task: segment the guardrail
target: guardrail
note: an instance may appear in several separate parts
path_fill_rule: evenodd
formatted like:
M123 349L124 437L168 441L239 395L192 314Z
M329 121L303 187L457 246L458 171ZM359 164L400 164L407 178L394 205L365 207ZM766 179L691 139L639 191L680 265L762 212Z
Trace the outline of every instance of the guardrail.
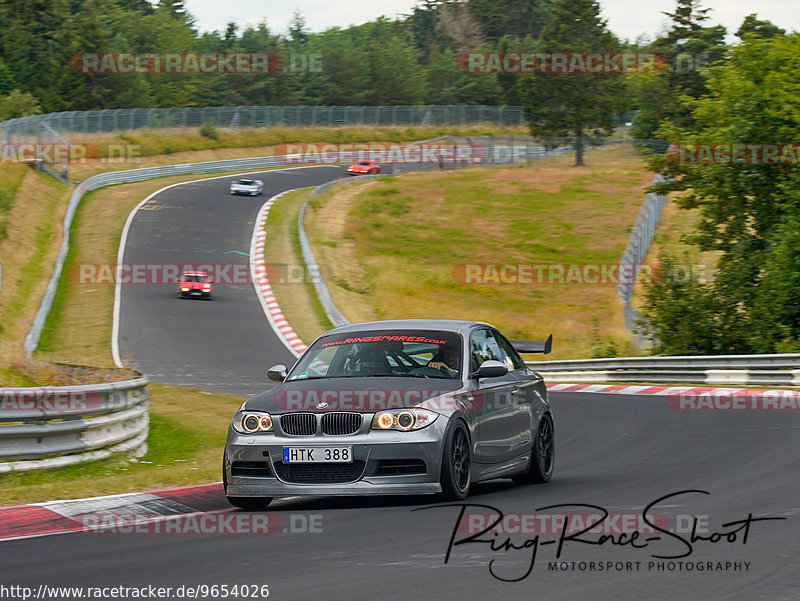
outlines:
M645 198L630 235L620 263L620 273L628 272L632 274L630 278L621 279L617 286L617 293L624 306L624 317L626 327L632 331L640 314L630 305L636 280L635 276L645 259L667 200L667 196L662 194L648 193ZM660 174L656 174L652 184L663 182L665 178Z
M537 361L525 362L529 367L540 373L549 381L600 382L696 383L714 385L771 385L800 386L800 354L770 354L764 355L673 356L661 357L628 357L612 359L592 359L553 361Z
M0 388L0 473L58 467L105 458L114 454L127 453L133 456L144 455L149 428L147 378L143 377L120 382L89 385L54 387Z

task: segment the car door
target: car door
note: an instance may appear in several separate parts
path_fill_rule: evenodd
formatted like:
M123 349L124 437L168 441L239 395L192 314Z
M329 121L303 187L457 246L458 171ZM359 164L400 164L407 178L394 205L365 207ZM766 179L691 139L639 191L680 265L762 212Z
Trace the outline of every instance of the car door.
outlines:
M477 389L474 394L473 411L476 460L481 463L497 463L513 458L520 445L520 423L518 394L519 377L513 370L504 376L491 378L482 378L477 380ZM472 373L486 360L494 360L507 363L508 359L502 350L491 329L483 328L475 331L471 334L469 344Z
M512 393L514 400L514 409L507 418L513 420L513 428L516 432L516 439L512 447L512 454L516 456L529 450L533 441L534 427L538 420L542 411L542 397L539 391L544 385L541 376L527 367L521 357L506 338L495 330L494 335L503 354L509 371L515 376L516 386Z

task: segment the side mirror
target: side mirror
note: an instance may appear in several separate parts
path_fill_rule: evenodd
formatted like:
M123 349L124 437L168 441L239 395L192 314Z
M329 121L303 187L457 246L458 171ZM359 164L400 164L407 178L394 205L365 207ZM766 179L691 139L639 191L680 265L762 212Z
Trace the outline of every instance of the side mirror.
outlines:
M475 373L476 378L491 378L505 376L508 372L508 367L502 362L494 360L488 360L483 362Z
M287 374L287 370L285 366L281 364L278 364L268 369L267 375L269 380L273 381L282 382L286 378Z

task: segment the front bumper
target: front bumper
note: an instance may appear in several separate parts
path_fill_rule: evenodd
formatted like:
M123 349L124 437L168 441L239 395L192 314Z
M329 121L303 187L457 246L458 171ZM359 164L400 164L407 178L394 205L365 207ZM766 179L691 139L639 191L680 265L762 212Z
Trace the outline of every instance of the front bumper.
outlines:
M185 298L198 298L207 299L211 297L211 292L207 292L200 290L192 290L188 291L180 291L180 295Z
M316 495L346 496L408 494L432 494L441 492L440 475L444 436L448 420L446 416L440 416L435 422L422 430L406 432L363 430L355 435L341 436L290 436L279 434L241 435L229 429L224 458L224 479L227 484L226 495L240 497L270 497ZM353 453L353 475L345 482L294 482L286 464L282 463L284 446L305 447L351 446ZM405 464L424 464L423 468L410 473L387 474L387 467L401 462ZM250 471L260 466L267 475L242 475L241 465L246 465ZM298 464L319 467L323 474L328 466L340 466L344 464ZM370 423L372 416L365 415L364 421Z
M243 195L254 196L259 194L261 192L257 189L239 190L235 190L231 189L229 194L238 195Z

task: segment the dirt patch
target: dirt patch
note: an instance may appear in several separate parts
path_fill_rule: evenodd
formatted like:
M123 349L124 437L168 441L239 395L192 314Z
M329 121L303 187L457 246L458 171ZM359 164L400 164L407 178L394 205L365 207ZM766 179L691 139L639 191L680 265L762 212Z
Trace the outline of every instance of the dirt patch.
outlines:
M51 363L39 360L28 359L14 364L10 367L38 386L59 386L88 385L112 382L119 382L136 378L142 375L131 369L122 369Z

